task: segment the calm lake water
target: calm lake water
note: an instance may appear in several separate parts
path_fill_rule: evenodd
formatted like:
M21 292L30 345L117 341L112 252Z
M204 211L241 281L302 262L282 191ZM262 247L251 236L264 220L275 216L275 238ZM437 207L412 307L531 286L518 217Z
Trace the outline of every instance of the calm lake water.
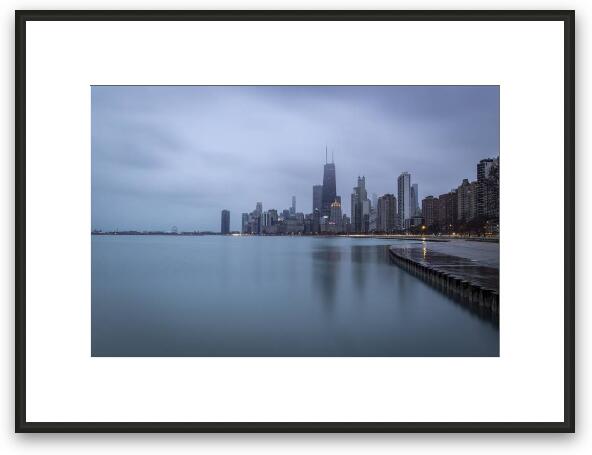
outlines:
M389 262L388 245L404 241L349 238L186 236L92 236L92 356L499 356L499 329L497 324L478 315Z

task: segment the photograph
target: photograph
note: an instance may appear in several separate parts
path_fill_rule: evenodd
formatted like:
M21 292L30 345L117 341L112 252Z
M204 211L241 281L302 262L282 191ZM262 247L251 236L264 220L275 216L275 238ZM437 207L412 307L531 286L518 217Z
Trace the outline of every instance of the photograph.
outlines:
M500 85L92 85L91 96L91 357L499 357L500 353L500 135Z
M15 256L15 432L22 433L564 433L575 432L575 190L575 11L569 10L21 10L14 12ZM536 224L549 209L560 218L550 229Z

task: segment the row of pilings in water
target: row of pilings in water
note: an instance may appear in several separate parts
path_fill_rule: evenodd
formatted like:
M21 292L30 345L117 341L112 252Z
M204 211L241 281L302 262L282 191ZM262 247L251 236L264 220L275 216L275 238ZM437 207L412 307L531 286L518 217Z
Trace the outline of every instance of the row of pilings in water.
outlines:
M481 309L485 309L494 313L499 313L499 295L498 291L486 288L476 283L469 281L465 277L444 271L416 261L390 248L389 251L392 261L403 269L457 300L472 306L477 306Z

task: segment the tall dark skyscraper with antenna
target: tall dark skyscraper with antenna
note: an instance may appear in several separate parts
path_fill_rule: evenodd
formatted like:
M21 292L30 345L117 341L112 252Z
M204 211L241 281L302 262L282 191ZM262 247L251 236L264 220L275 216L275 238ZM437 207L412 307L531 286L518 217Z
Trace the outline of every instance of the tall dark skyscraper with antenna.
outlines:
M324 166L323 180L322 201L322 205L321 216L331 216L331 204L335 201L336 197L336 176L335 165L333 161L333 155L332 157L332 161L330 164L327 160L327 147L326 150L326 163Z

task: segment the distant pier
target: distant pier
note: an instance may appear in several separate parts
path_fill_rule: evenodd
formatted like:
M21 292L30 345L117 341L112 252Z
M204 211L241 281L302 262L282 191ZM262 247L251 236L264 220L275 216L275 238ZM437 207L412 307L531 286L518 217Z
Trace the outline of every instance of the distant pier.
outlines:
M465 252L465 257L456 256L422 246L414 246L409 247L391 246L389 252L392 261L405 270L454 298L464 303L495 314L499 314L499 267L492 266L491 261L478 259L478 252L475 259Z

